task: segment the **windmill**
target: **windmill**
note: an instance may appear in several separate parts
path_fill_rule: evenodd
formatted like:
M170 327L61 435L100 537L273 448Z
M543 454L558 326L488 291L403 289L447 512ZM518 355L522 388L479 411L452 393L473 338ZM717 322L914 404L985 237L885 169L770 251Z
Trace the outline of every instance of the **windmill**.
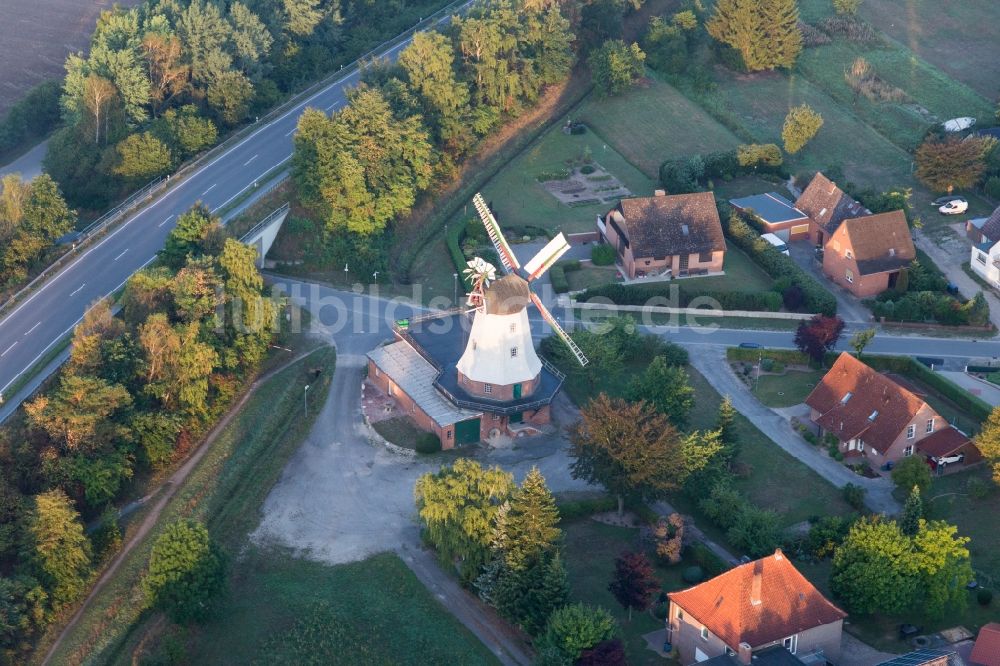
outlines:
M490 386L514 386L513 396L520 397L521 385L532 386L543 366L535 353L526 308L531 302L583 367L588 363L586 356L531 289L530 284L546 272L570 247L566 239L561 232L522 267L502 234L499 224L478 192L472 201L498 254L504 275L496 280L496 268L478 257L470 261L465 272L474 286L469 296L469 304L476 307L471 330L465 350L457 365L458 372L467 378Z

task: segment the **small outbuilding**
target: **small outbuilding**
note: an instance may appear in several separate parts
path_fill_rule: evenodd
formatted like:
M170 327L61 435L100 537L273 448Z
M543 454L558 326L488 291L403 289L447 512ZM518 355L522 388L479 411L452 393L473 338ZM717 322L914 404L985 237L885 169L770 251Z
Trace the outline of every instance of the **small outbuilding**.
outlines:
M764 233L772 233L786 242L809 239L810 219L808 215L799 209L789 200L776 192L770 192L732 199L728 202L736 209L744 213L753 215L760 223Z

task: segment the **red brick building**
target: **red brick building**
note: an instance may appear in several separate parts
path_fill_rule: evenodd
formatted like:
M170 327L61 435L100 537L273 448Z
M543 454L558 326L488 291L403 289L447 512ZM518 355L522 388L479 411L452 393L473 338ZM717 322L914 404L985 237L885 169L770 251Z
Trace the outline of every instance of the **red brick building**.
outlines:
M622 199L616 207L597 220L597 226L603 240L616 249L619 264L629 278L668 275L674 277L721 272L723 267L726 244L714 197L710 192L666 196L661 189L652 197Z
M791 563L779 549L772 555L736 567L712 579L688 589L668 594L670 604L667 620L667 639L678 651L680 663L684 666L728 654L735 657L743 664L751 664L754 654L779 646L809 662L820 657L837 664L840 654L842 626L846 613L827 600Z
M900 210L885 213L846 219L830 235L825 245L823 256L823 270L827 277L859 298L870 298L896 286L901 274L916 257L915 249L904 213Z
M982 460L981 454L967 436L954 428L922 398L845 352L838 359L805 400L811 411L811 420L818 426L820 436L832 435L838 439L840 451L846 456L871 458L873 467L914 455L920 455L939 472L957 470Z
M795 202L795 208L805 214L809 219L810 228L809 233L810 240L816 247L824 247L827 241L838 228L845 219L854 218L871 214L861 204L846 194L833 182L824 176L821 172L817 172L809 184Z

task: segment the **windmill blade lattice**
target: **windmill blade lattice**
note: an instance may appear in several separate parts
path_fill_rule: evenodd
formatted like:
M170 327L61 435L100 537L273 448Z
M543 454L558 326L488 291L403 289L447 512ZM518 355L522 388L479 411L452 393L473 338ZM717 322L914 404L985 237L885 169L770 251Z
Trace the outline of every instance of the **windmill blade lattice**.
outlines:
M589 362L585 355L569 334L565 331L554 317L544 305L536 294L530 292L530 298L544 319L569 348L573 354L577 359L581 366L586 366Z
M479 192L473 198L473 203L487 231L489 237L497 252L503 267L507 273L514 273L520 268L520 264L503 235L495 218Z

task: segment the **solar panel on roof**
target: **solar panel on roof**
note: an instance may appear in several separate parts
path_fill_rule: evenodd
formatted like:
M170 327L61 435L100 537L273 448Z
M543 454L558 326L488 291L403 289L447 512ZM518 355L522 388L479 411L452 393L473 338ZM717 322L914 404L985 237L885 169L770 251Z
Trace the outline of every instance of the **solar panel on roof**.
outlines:
M948 656L952 656L956 653L950 650L931 648L925 648L903 655L894 658L888 661L882 662L877 666L920 666L936 659Z

